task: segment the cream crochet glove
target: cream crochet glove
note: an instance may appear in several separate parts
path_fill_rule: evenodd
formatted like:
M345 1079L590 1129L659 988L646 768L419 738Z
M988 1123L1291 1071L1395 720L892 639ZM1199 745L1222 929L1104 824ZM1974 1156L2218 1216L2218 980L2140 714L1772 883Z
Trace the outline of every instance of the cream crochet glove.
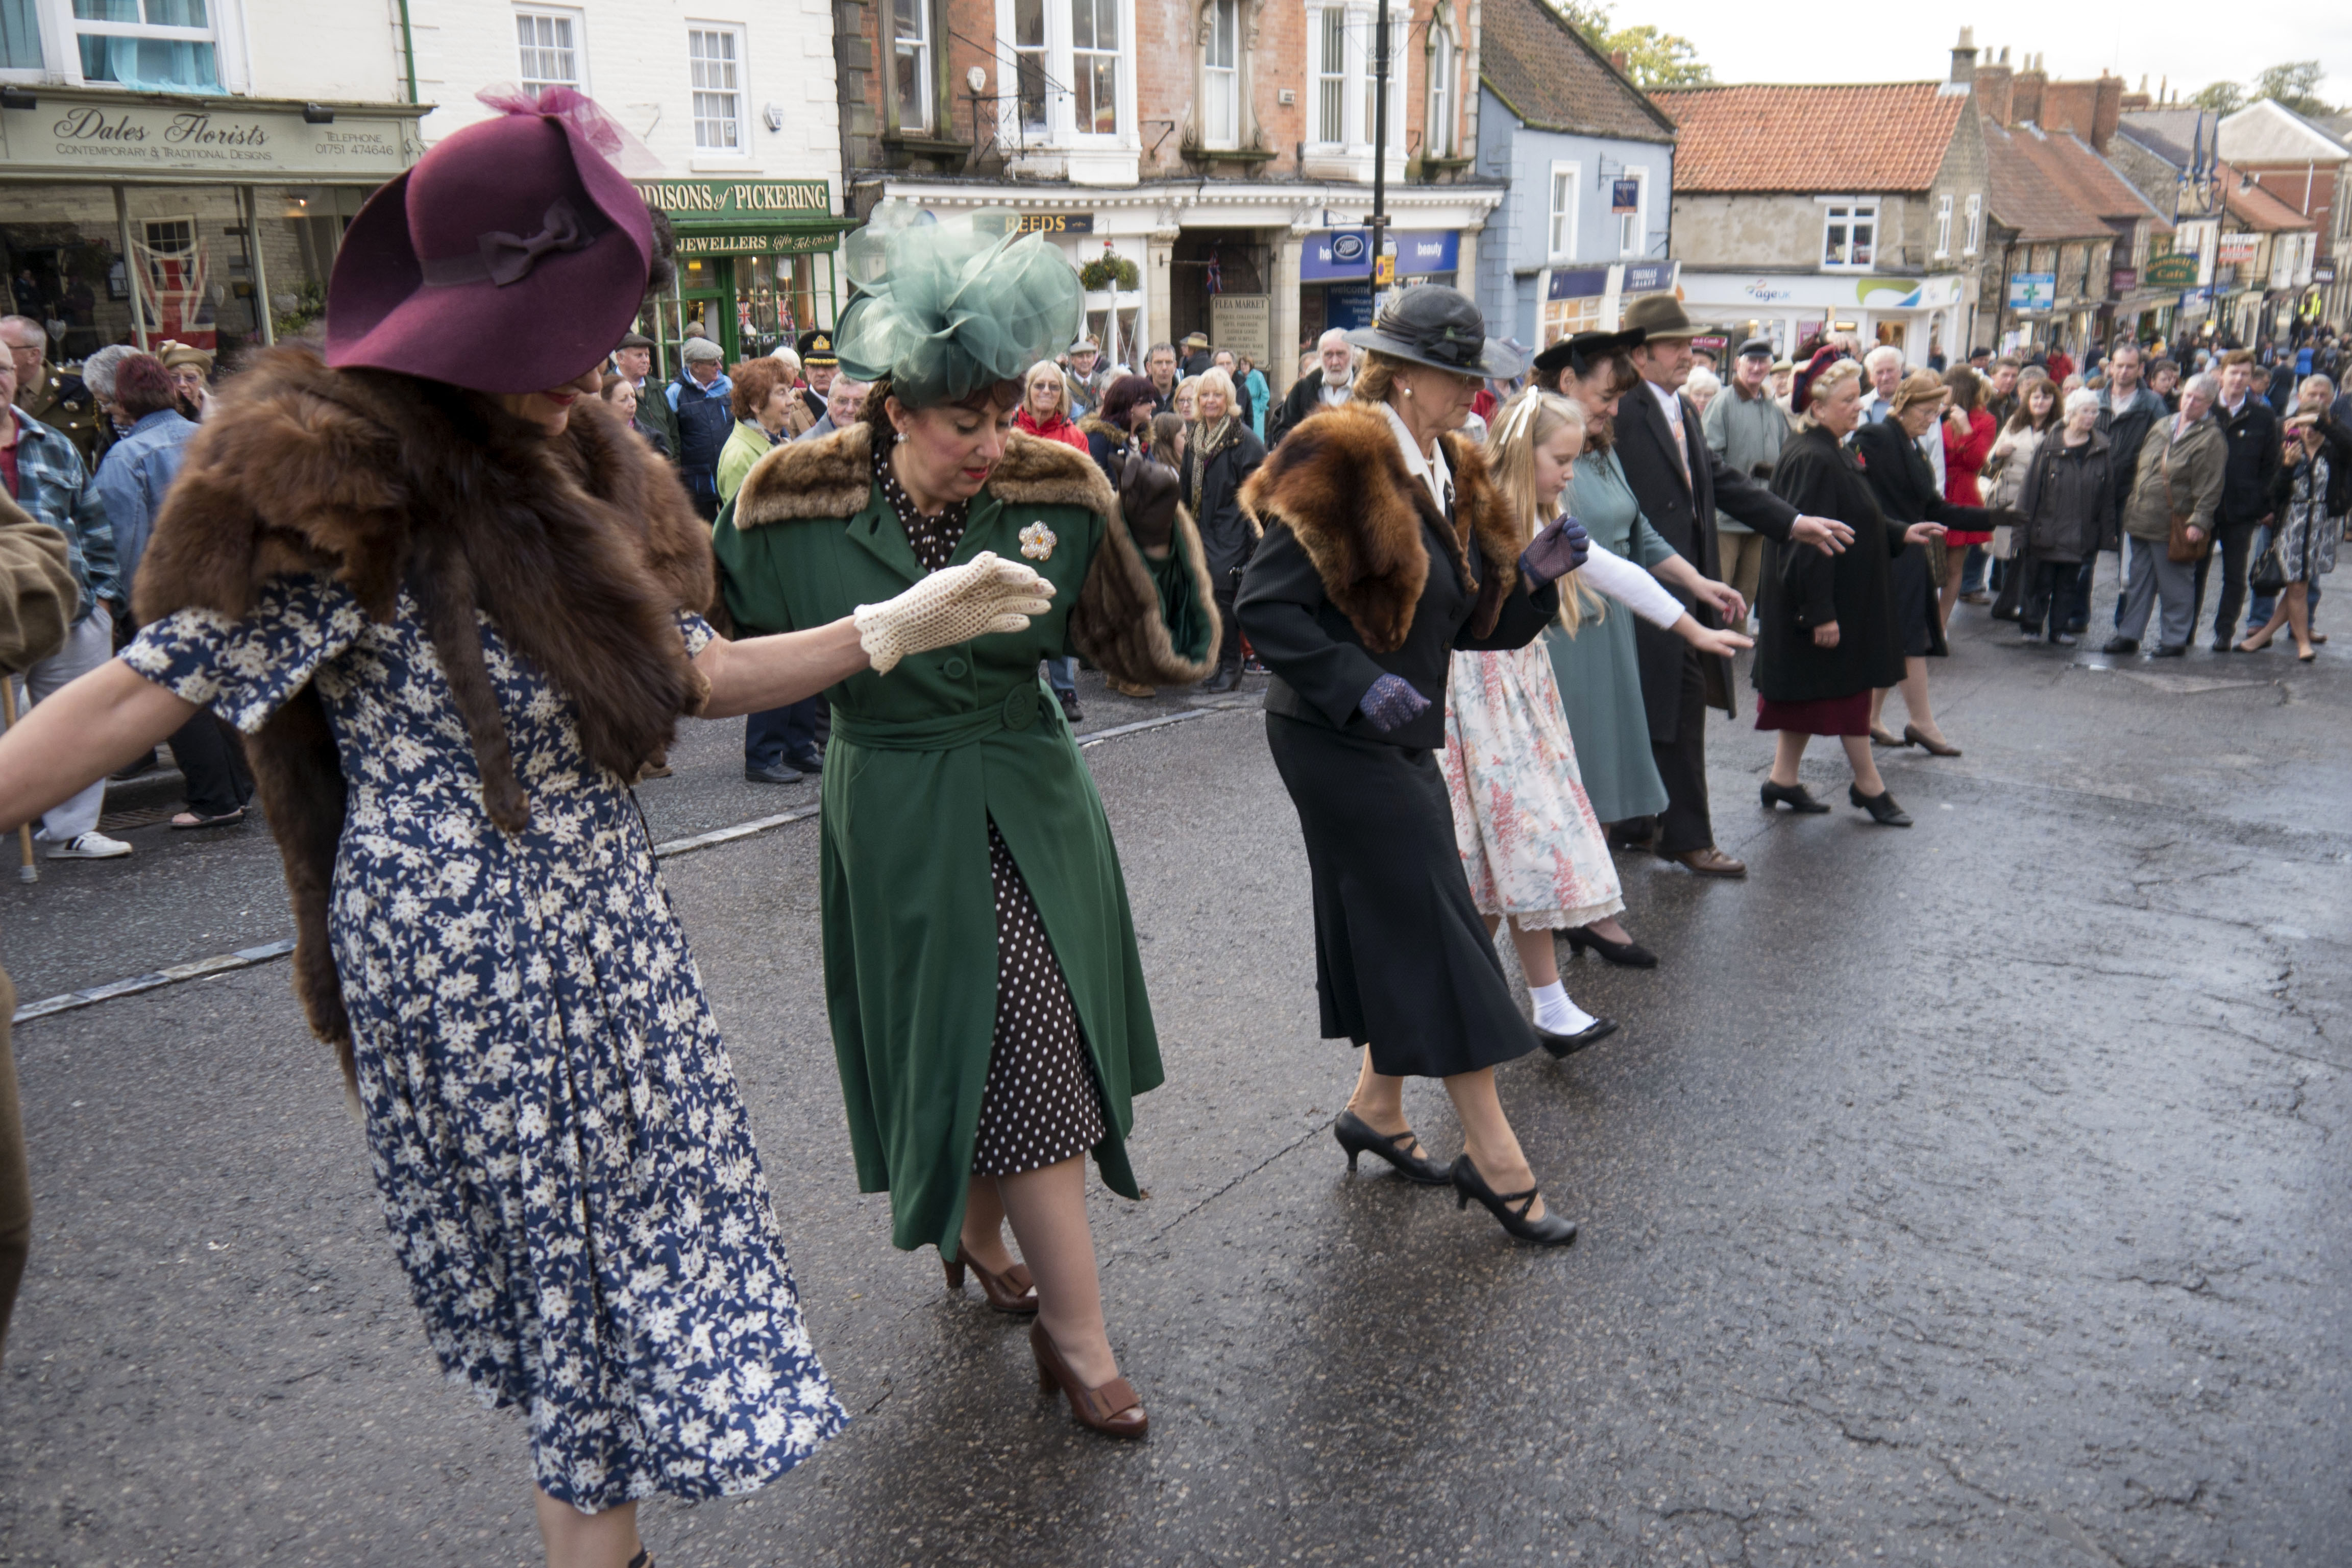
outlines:
M853 617L875 672L887 673L906 655L961 643L985 634L1024 630L1030 616L1047 613L1055 586L1029 567L984 551L968 563L934 572L901 595L879 604L857 605Z

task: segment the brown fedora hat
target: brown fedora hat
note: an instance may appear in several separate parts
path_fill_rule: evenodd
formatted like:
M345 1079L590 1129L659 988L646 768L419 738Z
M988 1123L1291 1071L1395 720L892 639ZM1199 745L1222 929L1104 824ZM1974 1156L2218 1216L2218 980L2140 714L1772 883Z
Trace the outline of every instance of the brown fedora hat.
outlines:
M1645 342L1695 338L1700 331L1690 321L1679 300L1670 294L1652 294L1640 297L1625 309L1621 318L1621 326L1626 330L1640 330Z
M562 384L599 363L633 323L644 300L655 247L652 216L630 180L598 149L595 107L569 89L550 89L536 101L453 133L373 195L353 219L333 268L327 300L326 361L331 366L387 369L493 394L536 392Z

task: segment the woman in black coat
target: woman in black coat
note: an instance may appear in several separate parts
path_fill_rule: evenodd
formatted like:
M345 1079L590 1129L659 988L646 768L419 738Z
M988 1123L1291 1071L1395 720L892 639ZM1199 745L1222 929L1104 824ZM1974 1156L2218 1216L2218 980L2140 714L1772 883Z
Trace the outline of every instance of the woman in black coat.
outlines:
M2115 468L2108 438L2095 428L2099 412L2097 394L2082 387L2065 396L2063 426L2038 447L2019 495L2019 563L2025 574L2020 620L2023 642L2038 641L2047 615L2050 643L2071 647L2078 639L2065 629L2063 595L2071 590L2082 568L2116 531Z
M1191 426L1181 459L1182 496L1199 529L1223 629L1217 669L1200 689L1212 693L1234 690L1241 683L1242 637L1234 615L1234 596L1241 574L1254 549L1257 531L1239 501L1242 486L1265 460L1265 450L1236 410L1236 394L1228 373L1214 367L1202 376L1195 394L1197 420Z
M1573 1240L1575 1226L1543 1208L1535 1180L1496 1096L1492 1068L1541 1045L1562 1056L1591 1039L1540 1033L1518 1009L1464 875L1446 784L1433 753L1444 745L1446 686L1453 650L1524 647L1559 611L1557 579L1582 560L1583 531L1563 518L1527 542L1489 479L1480 449L1457 435L1486 377L1510 378L1525 366L1518 352L1487 338L1475 306L1453 289L1430 284L1396 296L1374 326L1349 334L1367 353L1350 403L1302 419L1244 488L1244 502L1266 528L1238 595L1238 619L1273 676L1266 700L1268 744L1301 820L1312 877L1322 1034L1369 1047L1354 1094L1333 1131L1351 1161L1370 1151L1415 1181L1454 1184L1463 1205L1476 1197L1514 1237L1556 1245ZM1422 1156L1401 1102L1405 1076L1443 1078L1463 1127L1466 1151L1451 1170Z
M1148 376L1126 375L1114 379L1105 390L1100 408L1077 422L1087 441L1089 452L1116 491L1119 484L1129 451L1139 447L1137 437L1148 426L1154 408L1155 390Z
M1942 377L1917 372L1899 384L1885 420L1860 425L1854 436L1855 456L1884 516L1900 525L1927 520L1955 530L1982 531L1994 525L1988 510L1946 500L1919 440L1936 429L1948 390ZM1871 739L1875 745L1918 746L1937 756L1958 756L1936 722L1929 700L1927 658L1948 654L1939 601L1925 549L1905 546L1889 562L1889 585L1896 635L1904 658L1904 675L1898 683L1906 701L1906 725L1900 740L1885 729L1880 718L1888 688L1874 691L1871 706Z
M1770 488L1802 514L1832 518L1853 528L1853 544L1836 556L1779 543L1769 547L1760 585L1759 636L1753 677L1759 694L1758 729L1780 731L1776 758L1760 796L1767 808L1781 803L1805 814L1828 811L1800 783L1800 761L1812 734L1839 736L1854 773L1849 799L1882 825L1911 826L1877 773L1867 732L1872 691L1899 683L1905 675L1904 645L1893 601L1891 562L1907 544L1923 544L1944 532L1937 522L1896 523L1886 519L1861 467L1841 442L1861 421L1861 366L1825 349L1795 378L1791 403L1807 410L1803 426L1782 451Z

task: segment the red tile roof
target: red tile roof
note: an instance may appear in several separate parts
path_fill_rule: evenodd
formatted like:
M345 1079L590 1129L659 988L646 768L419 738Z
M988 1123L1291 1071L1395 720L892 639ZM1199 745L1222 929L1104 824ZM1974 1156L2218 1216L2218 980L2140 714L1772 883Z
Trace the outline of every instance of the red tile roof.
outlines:
M2227 212L2254 230L2267 232L2313 229L2314 222L2257 184L2242 185L2240 174L2228 163L2216 163L2216 185L2223 193Z
M1745 85L1658 90L1651 95L1680 128L1674 182L1676 194L1791 192L1822 194L1922 192L1931 186L1970 98L1935 81L1853 85Z
M1990 205L1995 223L2018 231L2017 239L2030 243L2108 237L2114 232L2100 215L2079 204L2043 165L2042 155L2047 140L2028 130L2010 132L1986 122L1983 128L1989 163Z
M2154 225L2153 233L2171 233L2172 226L2139 193L2082 140L2071 132L2042 132L2021 128L2011 133L2012 143L2052 186L2078 207L2103 219L2127 220L2148 218Z

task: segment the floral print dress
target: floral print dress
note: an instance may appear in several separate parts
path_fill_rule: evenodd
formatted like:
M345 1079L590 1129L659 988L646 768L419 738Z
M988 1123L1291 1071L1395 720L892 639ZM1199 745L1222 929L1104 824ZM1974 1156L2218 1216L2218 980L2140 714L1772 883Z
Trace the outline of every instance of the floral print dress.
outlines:
M1550 653L1541 639L1523 648L1501 652L1455 652L1450 663L1443 769L1451 800L1457 846L1474 903L1483 916L1512 915L1528 929L1577 928L1610 917L1624 909L1620 882L1602 830L1580 782L1577 755L1559 696Z
M391 1234L436 1353L488 1404L527 1411L538 1484L552 1497L591 1512L656 1492L701 1499L750 1491L791 1469L846 1421L808 1340L781 1236L726 1052L657 873L644 821L625 784L584 758L571 702L481 618L481 640L532 818L523 834L505 835L487 816L472 749L415 602L404 593L390 624L373 622L345 588L321 577L275 580L245 620L187 608L148 626L121 656L138 673L251 732L309 682L323 700L347 783L347 816L330 894L330 938L350 1020L371 1158ZM679 617L691 653L715 635L698 616Z

